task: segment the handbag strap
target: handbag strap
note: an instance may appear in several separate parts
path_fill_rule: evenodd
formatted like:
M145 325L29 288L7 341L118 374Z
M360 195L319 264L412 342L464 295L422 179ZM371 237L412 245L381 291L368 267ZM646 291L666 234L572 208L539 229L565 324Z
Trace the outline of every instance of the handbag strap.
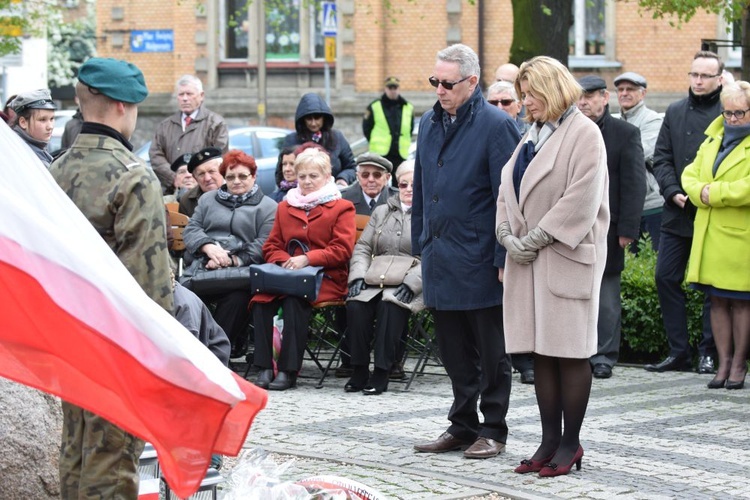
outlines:
M295 247L296 247L302 250L305 254L309 252L309 247L303 242L298 239L294 238L289 241L287 248L287 253L292 257Z

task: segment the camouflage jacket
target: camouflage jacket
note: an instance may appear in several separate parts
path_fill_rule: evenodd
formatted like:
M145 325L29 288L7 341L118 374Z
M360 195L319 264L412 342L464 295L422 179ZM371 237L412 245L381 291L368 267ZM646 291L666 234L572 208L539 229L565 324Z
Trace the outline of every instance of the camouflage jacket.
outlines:
M87 218L152 300L156 302L171 314L173 310L173 301L169 260L165 230L165 213L159 183L154 173L119 141L109 136L81 133L69 150L51 165L50 172L58 184Z

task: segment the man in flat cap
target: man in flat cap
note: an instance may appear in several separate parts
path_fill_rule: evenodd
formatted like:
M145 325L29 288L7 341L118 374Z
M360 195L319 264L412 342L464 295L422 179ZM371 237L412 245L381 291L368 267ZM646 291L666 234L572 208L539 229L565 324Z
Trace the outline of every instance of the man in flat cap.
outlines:
M387 198L398 193L397 189L392 187L390 181L393 164L383 156L367 151L356 158L356 173L357 181L342 191L342 198L349 200L355 205L356 213L369 216L376 206L386 203Z
M369 142L370 151L384 157L389 160L394 168L398 167L408 156L413 130L414 109L412 104L408 103L400 94L400 80L392 75L385 79L385 90L381 97L369 104L364 115L362 125L364 135Z
M165 231L165 216L159 183L153 172L134 154L129 140L135 128L138 111L137 104L144 100L148 93L142 73L137 67L124 61L106 58L91 58L80 67L76 92L85 120L73 145L50 166L50 174L102 236L150 298L172 314L173 304L169 259ZM144 447L144 442L95 414L63 401L63 432L60 461L61 496L66 499L101 498L136 498L138 494L138 459Z
M646 166L646 193L641 221L640 234L648 233L651 238L652 249L658 250L661 220L664 200L660 193L659 186L653 174L653 157L655 145L663 119L659 113L646 107L644 98L647 92L647 80L641 75L634 72L626 72L614 78L614 84L617 90L617 98L621 108L621 113L614 116L626 121L639 128ZM637 253L637 246L633 245L631 249Z
M195 152L205 147L215 147L225 154L228 146L228 129L222 116L206 108L203 104L205 96L202 81L194 75L184 75L176 82L176 95L179 110L158 125L149 152L151 165L159 179L165 192L170 193L173 188L174 174L169 166L182 154Z
M608 104L610 95L605 81L596 75L587 75L578 80L584 92L578 102L578 109L600 127L605 144L609 177L610 225L607 238L607 260L601 286L599 306L598 333L598 351L590 360L595 378L609 378L612 374L612 369L618 358L621 333L620 275L624 267L624 249L639 237L640 222L646 187L644 158L639 129L633 125L611 117Z
M20 93L11 101L10 106L16 114L11 127L24 141L44 165L48 168L53 159L47 149L48 144L53 132L56 107L48 89L41 89L32 91Z
M192 154L187 165L187 172L192 175L197 184L183 195L179 201L178 211L188 217L192 217L200 198L204 193L219 189L224 183L224 179L219 170L222 160L222 152L219 148L209 147L196 152Z

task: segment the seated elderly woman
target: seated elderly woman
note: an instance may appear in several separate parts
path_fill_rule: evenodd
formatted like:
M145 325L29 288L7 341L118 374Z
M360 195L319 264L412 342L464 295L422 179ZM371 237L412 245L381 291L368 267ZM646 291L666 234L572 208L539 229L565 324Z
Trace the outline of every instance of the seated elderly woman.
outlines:
M277 205L272 199L265 195L256 183L257 166L254 158L239 150L231 150L224 155L219 170L227 182L219 189L202 196L183 234L186 251L185 256L186 262L196 259L207 269L247 266L251 264L264 262L262 248L273 226ZM206 296L198 294L205 303L216 303L214 318L231 340L233 357L243 354L246 346L246 330L249 323L248 303L252 292L248 289L231 289L219 295Z
M299 269L309 265L324 267L324 278L315 303L341 300L347 295L347 272L355 241L355 211L351 202L341 199L341 195L332 178L330 156L326 153L312 148L304 151L296 157L295 164L298 186L289 190L286 199L279 204L275 222L271 233L263 247L265 261L291 269ZM313 304L297 296L278 296L259 293L252 298L252 310L255 329L255 350L254 363L261 370L254 384L260 387L272 390L285 390L296 385L297 374L301 367L308 334L308 326ZM273 333L272 322L280 306L283 310L284 328L281 348L277 362L278 372L274 380L272 340ZM305 252L295 247L291 254L289 244L295 238L310 248Z
M347 315L353 375L345 386L346 393L362 391L366 395L377 395L387 390L390 370L397 358L399 343L408 325L409 314L423 310L421 268L419 260L411 255L411 210L413 191L414 160L407 160L400 165L396 172L399 194L388 199L386 204L376 207L354 250L350 264ZM369 371L370 347L374 337L374 370L371 377ZM381 263L389 261L393 262L387 270ZM380 284L387 279L389 284ZM391 260L389 256L398 257Z

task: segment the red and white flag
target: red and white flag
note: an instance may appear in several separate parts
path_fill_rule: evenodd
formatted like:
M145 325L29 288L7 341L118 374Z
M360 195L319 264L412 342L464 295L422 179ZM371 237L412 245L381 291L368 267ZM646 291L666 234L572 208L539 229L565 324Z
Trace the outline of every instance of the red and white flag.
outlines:
M149 298L80 211L54 181L49 172L15 133L0 121L0 296L2 325L0 329L0 376L43 390L97 414L153 444L158 453L161 469L172 490L182 498L196 492L209 464L211 454L238 455L255 415L266 405L267 393L228 370L215 356L172 317Z

